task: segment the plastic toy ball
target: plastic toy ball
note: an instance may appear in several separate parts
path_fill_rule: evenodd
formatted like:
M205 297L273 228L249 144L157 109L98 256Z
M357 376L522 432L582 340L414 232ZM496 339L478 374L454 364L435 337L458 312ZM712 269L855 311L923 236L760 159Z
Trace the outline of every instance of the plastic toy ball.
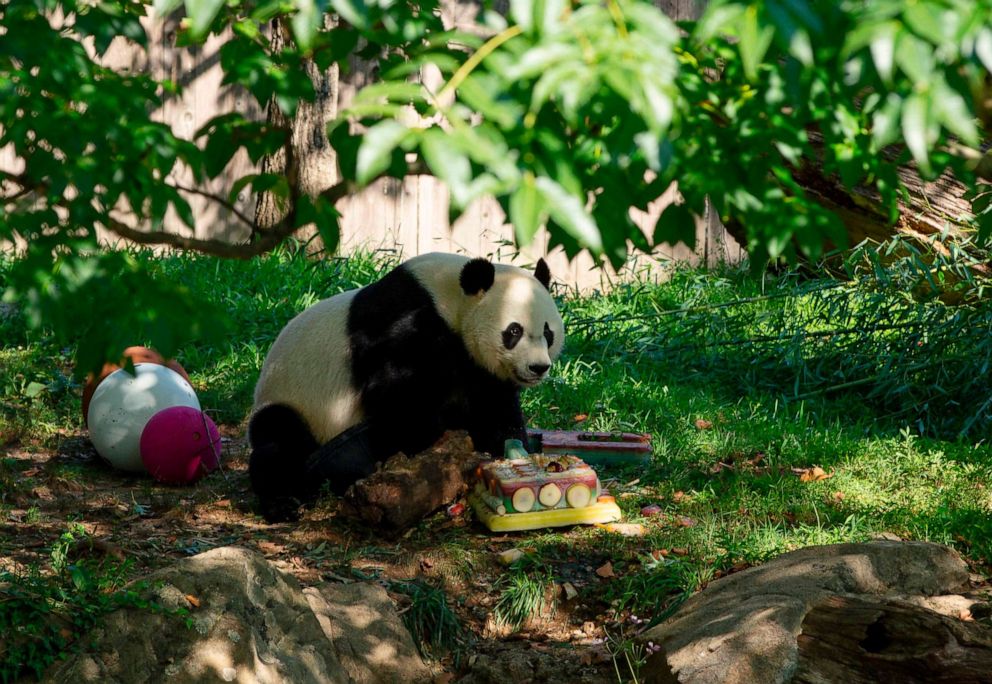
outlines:
M103 380L113 372L122 368L126 360L130 359L133 364L146 363L153 363L166 366L179 373L189 383L189 378L187 372L178 362L173 359L166 360L160 353L153 349L141 346L131 346L124 350L118 363L105 363L98 376L88 375L82 394L82 412L84 421L88 426L88 408L95 390Z
M191 484L207 473L217 468L220 462L221 438L215 423L202 411L187 406L175 406L158 412L148 422L141 434L140 441L141 459L147 471L158 481L170 484Z
M144 472L139 446L141 434L149 420L161 410L174 406L187 406L200 410L200 404L193 388L180 374L164 366L152 363L138 363L133 376L123 369L112 372L97 387L89 406L88 422L91 439L98 453L114 467L125 471Z

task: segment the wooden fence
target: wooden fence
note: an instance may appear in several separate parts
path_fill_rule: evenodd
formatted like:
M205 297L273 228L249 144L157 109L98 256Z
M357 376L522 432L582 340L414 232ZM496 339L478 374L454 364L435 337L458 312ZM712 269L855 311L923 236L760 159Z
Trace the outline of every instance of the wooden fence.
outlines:
M403 179L381 179L357 195L343 199L338 206L343 215L341 250L345 253L358 249L388 250L405 258L428 251L449 251L495 257L502 261L532 263L540 256L545 256L557 281L582 291L607 287L619 275L608 269L598 270L587 253L569 261L561 250L547 251L547 234L540 232L532 245L518 254L513 244L513 232L498 204L490 198L477 201L451 226L448 219L448 192L444 184L431 177L421 176ZM198 48L176 48L175 41L178 18L172 18L146 21L150 48L145 52L122 41L114 42L104 60L117 69L146 71L160 79L170 79L183 85L182 96L167 99L154 116L170 125L176 134L189 139L210 117L236 110L250 117L264 117L264 110L250 95L238 88L223 85L218 53L224 39L214 36ZM682 245L660 245L653 254L636 256L623 272L653 270L663 277L662 265L677 261L712 265L723 262L735 263L744 256L741 247L726 233L715 216L710 214L698 220L695 252ZM196 195L188 197L197 220L196 236L241 240L247 236L247 228L222 207ZM254 170L243 150L205 190L226 197L235 179ZM359 63L335 90L336 110L345 107L357 88L371 79L371 71ZM446 22L463 27L472 24L478 7L469 2L449 1L444 10ZM635 221L649 235L661 210L677 196L671 188L645 212L633 211ZM659 6L674 19L694 18L702 3L698 0L659 0ZM234 204L244 215L254 215L256 197L244 190ZM9 150L0 150L0 169L16 171L18 162ZM168 218L163 228L172 231L188 231L175 216Z

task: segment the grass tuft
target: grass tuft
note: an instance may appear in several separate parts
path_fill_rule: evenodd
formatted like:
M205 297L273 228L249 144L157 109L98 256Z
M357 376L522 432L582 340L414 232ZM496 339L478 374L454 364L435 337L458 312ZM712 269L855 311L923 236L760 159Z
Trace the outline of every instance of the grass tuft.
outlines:
M504 576L500 583L500 595L493 609L494 621L498 626L508 628L511 632L516 631L529 620L540 615L547 604L553 612L555 603L546 601L553 579L547 571L528 572L516 569Z
M449 604L448 598L444 590L421 581L416 580L407 582L395 582L390 584L392 589L409 597L410 605L404 609L403 619L422 656L437 659L449 653L456 654L462 649L465 637L465 631L458 617Z
M71 555L73 548L89 536L79 523L71 523L53 544L50 551L49 566L45 571L36 566L23 573L0 571L0 667L0 683L13 682L30 675L39 678L54 661L85 646L84 638L103 615L124 606L164 612L161 606L141 598L142 585L125 588L131 566L130 562L74 560ZM185 611L179 610L171 613L185 616Z

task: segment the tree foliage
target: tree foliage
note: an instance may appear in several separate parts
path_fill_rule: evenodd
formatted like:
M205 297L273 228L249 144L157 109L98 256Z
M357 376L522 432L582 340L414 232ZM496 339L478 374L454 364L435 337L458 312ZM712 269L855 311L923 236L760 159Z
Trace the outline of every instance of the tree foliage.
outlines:
M483 9L481 34L445 29L436 1L359 0L155 1L10 0L0 6L0 147L10 145L24 166L0 173L0 243L12 241L24 249L6 280L4 298L20 302L33 323L84 339L78 364L85 370L138 339L153 341L169 354L179 343L217 330L218 307L193 300L180 284L155 280L142 262L100 247L96 229L143 244L162 244L226 256L249 257L272 249L305 224L316 223L327 245L337 244L336 200L379 177L429 172L448 182L455 214L481 195L495 195L513 224L518 243L527 244L542 225L570 255L584 249L617 265L634 249L649 250L658 242L694 242L694 221L708 196L724 221L744 226L752 262L820 256L827 245L842 246L846 236L838 217L807 194L795 174L807 164L875 193L894 221L904 189L896 169L913 162L925 178L949 170L971 189L978 238L992 235L992 194L978 179L992 177L992 162L981 146L992 118L992 3L987 0L873 0L818 3L807 0L711 1L699 21L676 24L644 0L513 0L505 17ZM148 47L142 17L151 9L160 14L186 12L177 42L193 46L212 33L229 35L219 54L225 83L243 86L262 104L273 100L289 116L315 93L300 64L310 58L322 69L356 56L378 62L380 81L363 88L328 131L343 180L317 197L300 196L291 179L275 174L250 174L236 181L229 197L213 196L202 189L242 148L254 163L286 144L288 131L234 112L218 115L186 141L152 116L155 109L182 90L180 84L105 68L99 60L116 37ZM283 222L239 245L161 230L168 211L192 228L191 192L231 208L231 198L246 187L282 196L292 209ZM630 208L645 208L676 179L684 202L667 207L648 236L631 221ZM290 22L294 43L274 50L265 29L276 17ZM432 90L417 76L427 67L440 71L444 86ZM179 170L192 175L192 185L178 184Z

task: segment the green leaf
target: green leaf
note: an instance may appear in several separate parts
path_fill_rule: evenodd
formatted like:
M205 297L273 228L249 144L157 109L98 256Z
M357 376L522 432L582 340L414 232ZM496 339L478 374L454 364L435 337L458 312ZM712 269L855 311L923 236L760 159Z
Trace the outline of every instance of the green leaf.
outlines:
M326 5L323 0L295 0L297 11L291 19L291 26L295 40L300 48L308 51L312 46L317 33L323 24L323 16Z
M539 44L535 47L526 51L517 62L511 65L504 73L505 77L510 80L516 80L529 79L545 72L553 65L559 63L582 58L577 45L571 44L554 43L549 45Z
M248 174L236 180L232 186L228 197L228 201L233 204L238 200L238 195L245 187L253 182L257 178L257 174Z
M510 0L510 16L514 23L519 26L526 33L530 33L534 27L533 21L535 0Z
M331 6L342 18L353 26L360 29L369 29L369 13L368 8L364 0L331 0Z
M161 18L166 17L183 4L183 0L154 0L153 7L155 15Z
M978 226L977 240L979 244L985 244L992 243L992 212L986 212L975 218L976 219Z
M745 10L744 6L738 3L732 3L726 4L714 2L710 2L700 19L696 24L692 34L693 42L698 43L707 43L718 34L738 25L741 17Z
M992 73L992 30L988 27L983 27L976 37L974 47L974 52L988 71Z
M425 92L423 86L417 83L410 83L403 81L385 81L378 83L371 84L360 89L353 99L354 105L380 103L384 101L403 104L423 102L425 98Z
M409 129L396 121L389 119L380 122L370 128L362 137L358 150L356 168L356 180L360 185L364 185L372 181L389 168L394 150L411 133Z
M762 25L759 20L757 5L752 4L748 6L743 15L738 33L739 37L739 50L746 76L750 80L754 82L757 78L757 70L771 44L775 32L772 26Z
M932 47L912 34L906 31L900 31L896 41L895 60L900 69L914 82L915 87L922 88L929 84L933 76L934 68L934 53Z
M71 580L75 588L79 591L86 591L90 586L91 582L88 574L83 566L75 565L70 565L68 569Z
M460 207L465 207L469 201L469 186L472 176L471 164L467 155L454 144L453 137L458 133L447 133L437 127L425 130L421 138L421 151L433 174L448 184L454 202Z
M907 24L919 35L926 39L935 46L948 46L952 44L959 22L955 12L938 8L937 3L919 0L908 4L903 14Z
M186 13L190 23L190 33L194 40L199 40L206 36L213 21L220 9L224 4L224 0L183 0L186 8Z
M793 236L791 226L787 226L780 223L777 223L772 225L766 226L764 237L766 247L769 258L773 260L778 259L786 250L789 246Z
M555 222L561 226L564 231L575 239L578 243L597 255L602 253L602 240L598 228L592 218L585 209L582 201L577 197L568 193L564 188L555 181L542 175L535 180L536 188L548 207L548 212Z
M46 385L38 382L31 382L24 388L23 393L24 397L33 398L39 396L42 392L46 390Z
M331 202L320 196L312 198L305 194L301 194L297 200L295 219L297 228L312 224L314 225L324 245L325 251L329 254L336 252L340 239L340 229L339 220L341 215Z
M936 110L937 117L944 127L970 146L977 147L980 143L980 136L975 122L975 118L968 104L960 94L942 81L935 89L933 100Z
M872 135L874 150L876 153L899 138L899 124L902 107L902 99L894 93L888 93L885 101L872 116Z
M886 22L875 27L874 36L870 44L870 50L874 64L883 82L890 83L892 79L896 38L899 27L895 22Z
M520 119L524 116L525 108L519 103L507 98L495 99L497 95L506 88L506 83L492 75L475 73L464 80L458 89L458 98L485 118L504 128L511 128L519 124Z
M566 7L566 0L536 0L533 2L534 8L534 24L539 27L542 34L548 34L552 33L561 25L561 21Z
M514 227L517 242L521 247L530 244L543 222L546 201L537 188L534 175L526 172L519 186L509 198L509 218Z
M653 233L653 244L658 245L664 243L674 245L681 242L691 249L695 249L696 235L696 224L695 217L686 204L678 204L672 203L665 208L657 219Z
M928 138L927 134L929 111L927 99L921 93L914 93L907 98L903 107L901 120L903 134L906 144L922 173L926 175L930 175L929 150Z
M351 180L356 179L357 155L358 150L362 138L351 134L349 124L346 119L336 119L328 124L327 132L330 143L337 156L338 166L344 179Z
M170 202L176 212L185 225L195 231L196 225L192 209L187 201L175 192Z
M764 4L765 9L769 14L780 37L780 41L787 45L789 53L807 67L813 64L813 50L809 34L803 27L799 26L790 12L782 5L776 2L768 2Z

